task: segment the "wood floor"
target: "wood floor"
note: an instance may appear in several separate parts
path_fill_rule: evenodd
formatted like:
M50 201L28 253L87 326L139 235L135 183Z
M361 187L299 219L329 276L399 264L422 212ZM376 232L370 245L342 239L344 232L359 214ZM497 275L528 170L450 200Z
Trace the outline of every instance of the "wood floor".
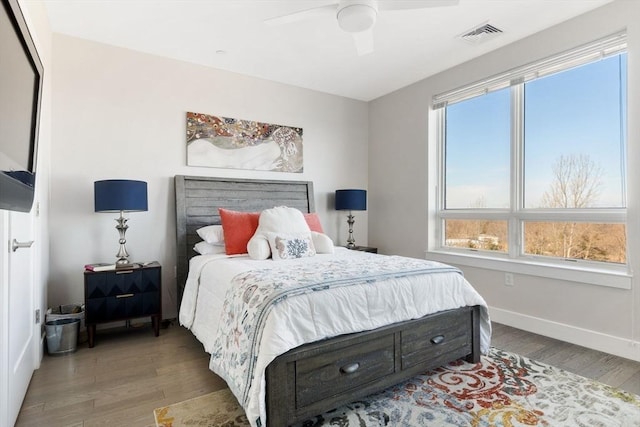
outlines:
M208 357L197 340L184 328L173 325L161 330L160 337L154 337L150 326L97 333L95 348L89 349L86 343L78 345L78 351L70 355L53 357L45 356L39 369L34 373L17 422L16 426L83 426L126 426L155 427L153 409L202 395L226 387L225 383L208 369ZM631 361L494 323L492 345L510 351L535 359L640 395L640 363Z

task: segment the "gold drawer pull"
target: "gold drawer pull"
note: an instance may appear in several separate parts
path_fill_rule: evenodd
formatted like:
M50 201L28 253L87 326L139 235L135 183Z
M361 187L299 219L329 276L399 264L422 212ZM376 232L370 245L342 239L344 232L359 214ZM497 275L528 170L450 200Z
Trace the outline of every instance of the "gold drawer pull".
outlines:
M360 364L356 362L342 367L340 368L340 372L344 374L351 374L355 372L359 369L360 365Z
M128 293L130 294L124 294L116 295L116 298L127 298L132 297L135 295L132 293Z
M434 337L430 340L432 344L436 345L440 344L445 341L443 340L445 339L444 335L439 335Z

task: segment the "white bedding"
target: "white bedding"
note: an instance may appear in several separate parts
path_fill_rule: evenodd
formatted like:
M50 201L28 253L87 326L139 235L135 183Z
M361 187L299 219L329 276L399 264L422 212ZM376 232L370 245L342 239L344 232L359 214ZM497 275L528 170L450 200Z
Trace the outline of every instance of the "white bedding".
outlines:
M489 348L491 330L485 301L458 272L449 272L430 276L409 276L385 280L373 286L362 284L336 288L286 299L275 305L266 319L255 369L256 374L246 401L243 406L252 425L256 426L259 417L265 426L266 417L264 372L269 363L279 355L302 344L338 335L374 329L389 324L422 317L430 313L467 306L481 305L481 352L486 353ZM180 323L191 330L203 344L206 351L212 353L216 351L215 343L226 294L234 277L250 270L291 265L320 263L338 259L379 256L337 247L335 254L320 254L313 257L278 262L271 260L257 261L245 256L206 255L192 258L180 310ZM230 383L233 378L213 357L210 368ZM239 401L243 403L242 396L237 395Z

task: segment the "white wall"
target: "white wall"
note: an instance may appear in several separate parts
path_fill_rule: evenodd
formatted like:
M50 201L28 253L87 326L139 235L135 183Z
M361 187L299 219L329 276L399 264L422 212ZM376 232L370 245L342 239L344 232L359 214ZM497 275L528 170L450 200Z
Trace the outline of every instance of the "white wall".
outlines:
M127 248L133 261L159 260L163 267L163 318L176 317L174 266L175 262L175 218L173 176L177 174L295 180L310 180L314 182L316 207L326 232L338 243L344 244L346 239L346 217L333 210L333 193L338 188L367 188L367 163L368 149L368 107L366 103L132 51L56 34L53 43L54 70L53 145L51 160L51 208L50 217L51 267L49 289L49 305L83 301L83 264L114 261L118 247L115 214L93 213L93 184L95 180L122 178L148 181L149 211L128 214ZM190 167L186 166L186 111L197 112L302 127L304 144L304 173L298 174ZM359 242L367 243L367 214L358 214L355 231Z
M608 35L626 27L628 32L628 134L629 150L628 214L629 258L634 271L640 271L640 178L640 100L640 17L640 2L618 1L606 6L380 98L370 103L370 133L369 162L370 178L369 241L383 252L418 257L425 257L428 229L427 212L429 208L428 191L428 173L426 165L434 154L427 137L435 130L429 127L430 102L433 95L455 88ZM504 288L504 272L478 268L463 267L466 276L485 298L490 306L494 320L580 344L640 360L640 291L640 280L634 276L631 291L516 274L514 288Z

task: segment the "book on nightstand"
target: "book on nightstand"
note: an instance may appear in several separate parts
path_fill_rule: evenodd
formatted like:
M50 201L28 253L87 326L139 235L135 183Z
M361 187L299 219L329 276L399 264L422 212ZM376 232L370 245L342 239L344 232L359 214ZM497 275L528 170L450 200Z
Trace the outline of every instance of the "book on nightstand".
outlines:
M87 271L91 271L95 272L104 271L115 270L116 268L116 264L102 263L93 263L91 264L86 264L83 268Z
M129 270L141 268L155 263L155 261L151 261L143 264L139 263L116 264L106 263L96 263L86 264L84 267L85 271L98 272L104 271L119 270Z

